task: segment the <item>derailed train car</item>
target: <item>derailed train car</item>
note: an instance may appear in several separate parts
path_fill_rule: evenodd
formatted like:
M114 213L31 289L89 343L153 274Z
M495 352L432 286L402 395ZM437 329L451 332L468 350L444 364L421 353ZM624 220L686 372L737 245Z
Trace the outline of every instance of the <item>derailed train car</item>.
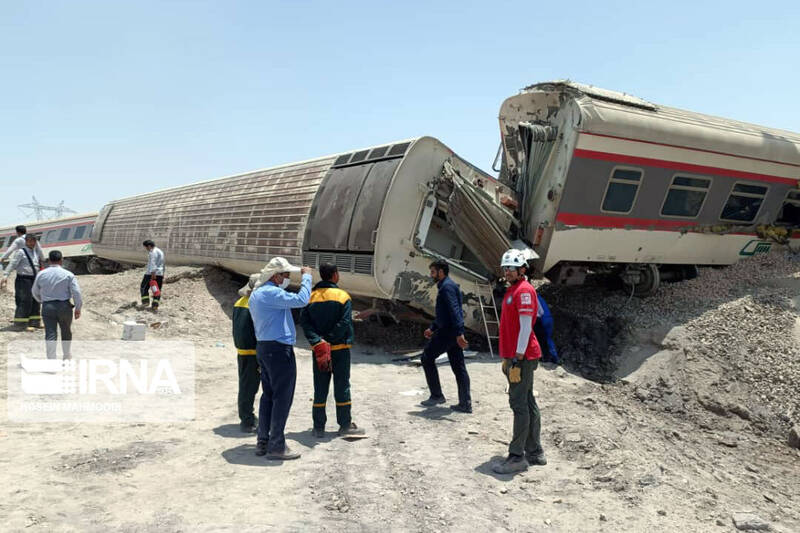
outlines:
M662 279L679 279L695 275L695 265L729 265L744 257L769 250L773 243L797 243L800 236L800 135L730 120L657 105L632 96L566 81L535 84L503 102L500 112L502 160L500 180L517 194L523 238L532 244L540 257L534 262L536 273L558 283L581 283L588 271L617 274L638 294L652 293Z
M478 329L481 319L477 298L509 242L514 224L512 191L456 155L435 138L424 137L188 185L114 201L103 207L92 232L93 249L99 256L125 263L143 263L145 256L140 242L151 237L165 252L168 264L216 265L242 274L257 272L271 256L282 256L295 263L316 267L324 261L338 265L343 286L354 295L398 301L429 312L433 310L436 290L426 274L432 258L444 258L451 262L451 276L461 283L466 296L468 326Z
M100 212L91 237L97 255L126 263L144 262L141 241L151 237L165 250L169 264L214 264L246 275L261 268L268 258L276 255L316 267L324 261L338 265L346 288L355 295L398 301L432 313L435 291L427 276L428 264L434 257L449 260L452 274L465 292L467 326L481 330L480 296L489 294L502 251L512 246L526 250L532 259L533 274L561 284L582 283L588 272L615 274L639 296L654 292L662 280L692 278L698 265L725 265L769 249L775 243L796 243L800 238L800 135L656 105L628 95L569 82L548 82L531 86L503 102L500 112L502 162L499 181L469 164L436 139L423 137L146 194L109 203Z
M96 219L98 213L88 213L42 221L37 221L26 224L28 232L37 235L45 255L52 250L58 250L63 254L65 268L77 273L87 272L97 274L120 267L97 258L92 249L90 238L92 226ZM14 226L0 227L0 253L4 253L17 237Z

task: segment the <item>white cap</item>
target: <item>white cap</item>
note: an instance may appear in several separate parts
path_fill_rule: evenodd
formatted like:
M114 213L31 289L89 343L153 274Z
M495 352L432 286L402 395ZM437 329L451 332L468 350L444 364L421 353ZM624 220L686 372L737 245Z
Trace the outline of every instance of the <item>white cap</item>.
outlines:
M249 296L252 291L259 286L260 286L259 282L261 274L259 273L255 273L250 276L248 283L239 290L238 293L241 296Z
M301 268L290 264L284 257L275 257L269 261L265 267L261 270L258 285L262 284L269 280L273 276L278 273L289 272L300 272Z

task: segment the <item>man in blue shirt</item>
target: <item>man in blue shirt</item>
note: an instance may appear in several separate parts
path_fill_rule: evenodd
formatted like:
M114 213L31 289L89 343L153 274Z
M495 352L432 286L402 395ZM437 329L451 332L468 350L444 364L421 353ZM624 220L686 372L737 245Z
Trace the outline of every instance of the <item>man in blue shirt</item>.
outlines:
M249 308L255 328L257 343L256 354L261 374L262 394L259 407L258 434L256 455L275 460L287 460L300 458L300 454L292 451L286 446L284 431L294 396L297 371L293 347L296 341L296 332L291 309L305 307L310 299L312 279L310 267L296 268L281 256L272 259L262 271L258 285L249 298ZM291 272L302 272L302 280L299 293L292 293L285 290L289 286Z
M63 354L65 360L71 358L71 344L72 336L71 327L73 314L76 320L80 318L82 306L82 295L75 275L62 267L62 253L57 250L49 251L50 267L41 272L35 279L32 289L32 296L36 301L41 303L42 312L45 328L46 349L47 359L56 359L56 344L59 328L61 333Z
M552 315L546 303L540 294L537 291L538 306L537 317L533 329L541 348L542 356L541 358L542 362L552 362L556 364L560 364L560 362L555 344L553 340L554 323Z
M448 277L449 265L445 260L437 260L430 265L430 274L438 286L435 320L429 328L425 330L424 335L429 340L423 352L422 363L430 394L430 398L420 403L427 408L447 402L442 391L435 359L444 352L447 352L451 368L455 376L458 389L459 403L451 406L454 411L472 413L470 390L470 382L465 363L463 350L468 344L464 336L464 322L460 287Z

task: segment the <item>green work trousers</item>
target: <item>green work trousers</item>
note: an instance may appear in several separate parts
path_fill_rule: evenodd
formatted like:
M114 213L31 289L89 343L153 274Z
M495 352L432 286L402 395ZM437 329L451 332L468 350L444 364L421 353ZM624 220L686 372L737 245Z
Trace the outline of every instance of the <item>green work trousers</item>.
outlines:
M316 363L312 359L314 391L312 414L314 429L324 429L327 420L326 411L326 405L332 374L334 387L334 397L336 404L336 416L339 426L347 428L351 423L350 363L350 348L336 350L331 352L332 366L332 372L323 372L318 369Z
M521 368L521 380L518 384L509 382L509 403L514 415L513 422L513 436L509 446L509 455L522 456L526 453L536 455L542 451L540 439L541 423L540 412L533 394L534 371L538 366L538 360L524 360L517 363Z
M254 424L255 420L254 409L254 403L255 397L258 392L261 379L260 377L259 364L256 355L237 355L238 365L239 386L238 391L238 412L241 424L250 425Z

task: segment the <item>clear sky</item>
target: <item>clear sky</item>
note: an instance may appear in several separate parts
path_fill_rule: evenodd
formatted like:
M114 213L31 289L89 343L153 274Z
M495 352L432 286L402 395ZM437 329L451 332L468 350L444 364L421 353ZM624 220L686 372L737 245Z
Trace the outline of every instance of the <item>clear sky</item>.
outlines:
M489 169L500 139L496 117L502 100L530 83L564 78L630 93L654 102L800 132L800 82L800 2L680 2L547 2L285 1L66 1L2 0L0 9L0 226L29 220L17 206L34 196L45 205L65 204L78 212L95 211L109 200L162 188L420 135L433 135L479 167Z

